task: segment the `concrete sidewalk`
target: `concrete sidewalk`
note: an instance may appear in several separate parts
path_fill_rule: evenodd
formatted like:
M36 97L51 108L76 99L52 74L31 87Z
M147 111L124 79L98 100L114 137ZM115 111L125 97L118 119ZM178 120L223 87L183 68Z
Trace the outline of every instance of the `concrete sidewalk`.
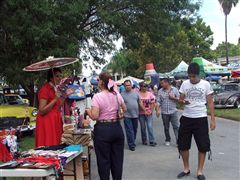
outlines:
M164 144L165 137L161 118L154 120L154 132L158 145L155 147L141 145L140 134L140 127L138 128L136 152L129 151L127 145L125 145L125 154L124 161L123 180L172 180L176 179L177 174L183 170L182 159L179 159L179 156L177 148L174 141L171 146L167 147ZM213 180L236 180L240 179L240 138L240 123L228 120L218 118L216 119L217 125L216 131L210 132L212 155L212 162L206 159L204 172L206 179ZM197 159L197 150L195 142L194 140L192 143L192 148L190 152L190 165L191 175L182 179L196 179ZM99 179L97 169L95 154L92 152L92 180L96 180ZM175 140L171 126L171 136L173 140Z

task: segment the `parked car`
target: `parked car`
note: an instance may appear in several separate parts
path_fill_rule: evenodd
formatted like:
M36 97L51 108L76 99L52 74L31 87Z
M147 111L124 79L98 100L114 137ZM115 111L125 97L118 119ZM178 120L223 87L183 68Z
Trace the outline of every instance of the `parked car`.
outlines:
M35 128L36 119L37 113L37 109L34 107L29 106L25 103L20 101L19 99L15 101L8 101L7 99L8 97L9 100L13 99L11 95L11 99L8 95L6 98L4 94L0 93L0 130L6 129L13 128L19 129L22 132L28 132L28 134L32 134Z
M214 94L217 94L220 90L221 92L221 85L217 83L212 81L211 83L210 81L210 84L214 92Z
M240 108L240 84L234 83L229 83L221 85L221 87L219 91L214 97L214 102L215 108L224 108L231 107Z
M5 98L6 98L8 103L12 105L16 104L23 105L28 105L29 107L29 100L21 97L20 95L16 94L4 94Z

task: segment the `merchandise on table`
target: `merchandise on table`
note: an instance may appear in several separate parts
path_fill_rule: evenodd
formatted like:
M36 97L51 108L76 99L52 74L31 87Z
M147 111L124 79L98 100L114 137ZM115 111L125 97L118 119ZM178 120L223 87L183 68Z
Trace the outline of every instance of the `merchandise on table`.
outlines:
M14 129L10 130L1 131L0 136L0 161L4 162L12 160L13 158L17 156L18 150L17 136L13 135L16 133L16 130Z

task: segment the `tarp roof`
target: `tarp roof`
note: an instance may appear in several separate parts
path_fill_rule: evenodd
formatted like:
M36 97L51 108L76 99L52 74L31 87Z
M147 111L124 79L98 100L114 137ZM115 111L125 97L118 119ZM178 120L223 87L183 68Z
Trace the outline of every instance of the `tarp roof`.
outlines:
M129 80L133 81L134 84L134 81L138 83L145 81L143 79L139 79L131 76L128 76L124 78L117 81L116 80L117 85L119 85L123 84L125 80Z
M181 72L187 72L188 66L190 66L186 63L187 62L181 61L176 68L171 71L170 74L175 74Z

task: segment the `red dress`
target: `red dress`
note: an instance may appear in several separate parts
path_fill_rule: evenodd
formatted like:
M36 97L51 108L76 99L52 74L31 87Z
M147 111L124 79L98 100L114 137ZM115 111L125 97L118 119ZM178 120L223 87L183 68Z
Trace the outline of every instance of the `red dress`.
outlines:
M49 112L44 115L42 115L38 113L36 121L36 125L35 146L37 147L42 146L46 146L59 145L61 142L61 138L63 131L63 126L61 114L59 106L60 104L60 100L57 100L56 104L53 107ZM55 92L53 87L48 83L46 83L40 90L38 96L38 100L43 99L47 100L48 103L52 101L55 96Z

